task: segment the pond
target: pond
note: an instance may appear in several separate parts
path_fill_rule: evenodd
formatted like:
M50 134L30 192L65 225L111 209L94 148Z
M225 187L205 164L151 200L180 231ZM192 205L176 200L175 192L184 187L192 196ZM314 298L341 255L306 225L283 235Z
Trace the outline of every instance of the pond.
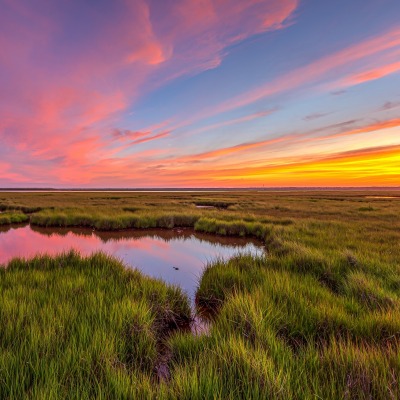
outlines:
M199 233L191 229L155 230L136 230L112 232L102 232L89 229L49 228L42 228L27 225L19 226L0 227L0 264L5 264L14 257L31 257L40 253L46 253L52 255L75 248L83 255L88 255L97 251L102 251L120 259L128 266L137 268L147 275L162 279L166 282L179 285L193 299L203 269L207 262L213 260L218 257L229 258L238 253L262 254L265 248L260 241L250 239L221 237Z

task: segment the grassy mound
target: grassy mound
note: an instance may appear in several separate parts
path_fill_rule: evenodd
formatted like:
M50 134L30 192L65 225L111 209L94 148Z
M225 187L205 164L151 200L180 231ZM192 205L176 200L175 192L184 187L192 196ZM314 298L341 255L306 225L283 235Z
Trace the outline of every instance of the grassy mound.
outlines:
M177 388L188 398L201 398L198 387L209 393L218 393L218 398L331 399L400 399L400 298L398 290L393 290L393 283L379 268L367 273L349 261L346 267L340 258L335 266L318 254L291 253L284 255L265 257L239 256L227 261L220 260L209 265L203 275L197 295L197 303L212 313L214 322L210 337L204 338L202 345L193 346L185 335L176 336L173 346L177 361L175 373L180 380ZM343 277L334 289L320 279L324 272L329 275L334 267L342 271Z
M33 215L30 220L32 225L47 227L88 227L106 231L114 230L133 229L160 228L166 228L171 229L175 227L193 227L199 216L196 214L181 214L177 212L171 213L153 212L155 213L143 212L136 214L127 209L125 211L117 210L108 211L107 213L95 210L66 209L64 210L44 210Z
M29 218L26 214L19 212L6 212L0 214L0 225L8 225L14 223L22 223L26 222L30 219Z

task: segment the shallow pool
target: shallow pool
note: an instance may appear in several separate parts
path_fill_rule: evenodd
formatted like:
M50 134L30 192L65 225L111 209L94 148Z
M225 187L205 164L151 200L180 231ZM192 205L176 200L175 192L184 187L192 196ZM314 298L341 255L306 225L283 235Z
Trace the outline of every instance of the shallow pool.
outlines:
M181 286L192 299L196 290L202 271L207 262L219 257L228 258L239 252L243 253L262 254L264 250L262 243L258 241L249 239L220 237L198 233L190 229L156 230L144 230L109 232L92 231L91 229L37 228L29 225L0 227L0 264L5 264L14 257L31 257L39 253L55 254L72 249L77 249L82 255L87 255L97 251L103 251L122 260L128 267L136 267L146 274L163 280Z

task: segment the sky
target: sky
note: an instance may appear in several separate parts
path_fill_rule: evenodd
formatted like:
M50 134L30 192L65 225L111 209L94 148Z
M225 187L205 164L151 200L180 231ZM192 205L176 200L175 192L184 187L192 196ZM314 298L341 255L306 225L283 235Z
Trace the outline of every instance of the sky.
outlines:
M396 0L43 0L0 0L0 187L107 188L135 188L333 186L400 186L400 2Z

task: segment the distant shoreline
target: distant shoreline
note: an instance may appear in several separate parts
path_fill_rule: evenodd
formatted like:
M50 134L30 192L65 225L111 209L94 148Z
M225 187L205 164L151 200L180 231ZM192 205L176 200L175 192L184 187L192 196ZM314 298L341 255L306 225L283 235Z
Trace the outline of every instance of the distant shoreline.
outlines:
M156 192L227 192L250 191L280 192L303 191L400 191L400 186L393 187L272 187L228 188L131 188L52 188L0 188L0 192L81 192L85 193L98 192L114 192L118 193L139 192L145 192L149 193Z

